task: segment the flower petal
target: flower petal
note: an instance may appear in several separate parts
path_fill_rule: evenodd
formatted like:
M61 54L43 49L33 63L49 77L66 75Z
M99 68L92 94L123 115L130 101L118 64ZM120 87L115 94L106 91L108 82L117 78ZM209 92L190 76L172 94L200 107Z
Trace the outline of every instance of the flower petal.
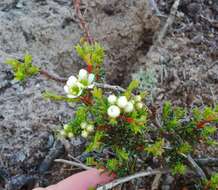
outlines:
M88 75L88 73L85 69L81 69L79 72L78 79L79 77L79 80L87 79Z
M89 84L93 83L95 79L95 75L91 73L90 75L89 73L88 80Z
M70 76L66 84L68 85L66 86L71 86L75 84L77 82L77 78L74 76Z
M64 87L64 91L67 93L69 93L69 88L66 84Z

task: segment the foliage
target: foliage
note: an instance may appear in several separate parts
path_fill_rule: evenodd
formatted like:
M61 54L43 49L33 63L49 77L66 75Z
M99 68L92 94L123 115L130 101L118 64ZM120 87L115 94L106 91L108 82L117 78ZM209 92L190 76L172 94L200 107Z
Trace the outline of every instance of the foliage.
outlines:
M28 54L26 54L22 62L15 59L11 59L6 61L6 64L8 64L12 67L15 77L16 80L22 81L26 79L28 77L35 75L39 73L39 68L33 65L32 64L32 56Z
M216 190L218 187L218 173L217 173L213 175L212 176L210 180L210 184L211 190Z
M207 190L217 190L218 186L218 173L216 173L212 175L210 179L211 180L206 181L206 185L204 189Z
M88 144L86 148L87 152L99 152L103 157L96 159L92 157L87 157L87 163L99 167L103 167L110 171L115 173L120 176L124 176L136 172L138 159L143 157L142 162L145 167L147 164L147 160L151 157L156 157L162 166L170 167L173 175L179 174L184 175L188 166L184 156L194 153L193 152L199 143L208 143L212 138L216 131L215 123L218 117L218 108L213 109L208 107L202 110L195 108L192 110L187 110L181 107L175 107L169 102L163 103L162 111L159 122L161 126L154 128L152 125L154 121L149 119L149 111L142 99L146 98L146 93L140 93L134 96L134 90L141 86L137 80L133 80L124 93L116 92L118 93L109 95L101 89L96 87L84 91L81 95L82 99L85 98L89 100L88 102L81 101L85 115L78 121L81 116L76 115L74 120L71 123L72 130L70 132L74 131L75 136L79 135L87 139ZM84 43L76 46L76 49L81 58L88 64L98 64L103 61L103 51L96 51L101 46L92 45ZM97 61L91 58L93 54L100 57ZM155 80L151 80L150 89L155 84ZM105 151L110 153L105 155ZM65 134L68 131L64 130Z
M104 53L104 48L98 43L96 42L92 45L82 39L80 43L75 46L75 49L77 53L87 65L88 66L87 69L88 71L93 73L98 76L96 77L98 78L103 77L104 72L101 66L103 64L105 52Z
M172 168L172 174L174 175L178 174L183 175L186 173L186 166L183 164L179 162L175 164Z

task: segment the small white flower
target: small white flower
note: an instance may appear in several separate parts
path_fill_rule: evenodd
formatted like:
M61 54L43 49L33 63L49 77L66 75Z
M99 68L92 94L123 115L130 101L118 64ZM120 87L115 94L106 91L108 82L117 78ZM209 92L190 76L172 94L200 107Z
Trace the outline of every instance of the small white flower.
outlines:
M120 108L114 105L113 105L109 107L107 111L107 112L109 116L109 117L114 118L118 117L120 114Z
M124 109L125 112L129 113L133 111L134 107L132 103L130 102L128 102Z
M136 102L140 102L142 99L140 95L138 95L134 97L134 99Z
M117 97L114 95L110 95L108 98L108 102L111 104L115 104L117 100Z
M71 132L70 133L69 132L67 136L69 137L67 138L73 138L74 136L75 135Z
M124 96L120 96L122 97L119 97L117 101L117 105L121 108L125 108L126 104L127 106L127 102L128 102L126 97Z
M71 85L72 86L66 85L65 84L64 89L67 94L69 95L66 95L70 98L76 98L80 96L82 94L83 90L83 86L78 82L75 83Z
M86 126L88 127L86 128L88 132L93 132L94 130L94 126L90 124Z
M79 72L78 79L81 80L86 80L88 77L88 73L85 69L81 69Z
M82 122L80 125L82 129L85 129L87 127L87 123L86 122Z
M82 84L83 88L93 88L94 86L94 84L93 83L95 79L95 75L91 73L92 74L88 74L88 72L86 78L84 75L83 78L80 78L80 75L79 78L79 82Z
M144 104L142 102L138 102L136 105L136 108L140 110L141 109L143 108Z
M82 130L81 136L85 138L89 137L88 136L88 132L84 130L83 132Z

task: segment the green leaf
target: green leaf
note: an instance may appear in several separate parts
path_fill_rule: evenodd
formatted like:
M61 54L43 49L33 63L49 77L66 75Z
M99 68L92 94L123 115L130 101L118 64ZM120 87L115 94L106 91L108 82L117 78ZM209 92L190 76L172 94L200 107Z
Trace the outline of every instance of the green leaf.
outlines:
M217 130L218 129L214 126L215 127L209 126L205 126L202 130L201 135L204 137L208 137L215 134Z
M182 144L181 144L178 149L178 153L186 154L186 155L190 153L192 150L192 148L190 144L186 142Z
M46 91L43 93L43 96L45 99L49 99L53 101L58 101L73 102L78 102L79 100L79 98L76 98L74 99L59 95L55 94L54 92Z
M162 139L157 141L156 140L155 144L153 144L145 148L144 150L151 154L155 156L161 156L164 152L164 146L165 144L164 139Z
M12 66L12 68L14 71L15 72L16 72L20 63L18 60L14 59L9 59L11 60L7 60L5 63Z
M32 56L28 54L27 53L24 57L24 61L23 63L15 59L11 59L6 61L5 63L11 65L12 68L15 76L15 79L21 81L25 80L28 77L30 77L38 73L39 72L39 68L31 64L32 62Z
M137 80L133 80L129 85L125 93L124 94L127 98L128 100L131 96L132 94L132 91L137 88L138 88L139 84L139 81Z
M119 169L119 161L116 159L109 159L107 162L107 168L111 171L115 171Z
M125 161L128 160L129 155L128 152L125 151L125 150L118 148L116 148L116 153L120 161L125 160Z
M102 89L95 87L94 86L94 91L93 89L92 93L95 98L100 100L101 98L102 100L103 92L102 94Z
M212 175L210 180L210 184L211 190L217 190L218 188L218 173L216 173Z
M39 73L39 68L34 66L31 66L28 70L28 74L31 76Z
M87 146L86 151L87 152L91 152L95 150L98 150L100 147L102 143L101 140L103 138L104 134L103 132L97 131L95 134L94 138L91 143Z
M183 163L179 162L177 162L172 168L172 174L174 175L179 174L180 175L184 175L186 173L187 169L187 168Z
M163 106L163 112L162 116L164 120L167 120L172 112L172 106L170 102L168 101L166 101Z
M86 165L91 166L95 165L96 163L95 159L93 158L95 157L87 157L86 160Z
M26 54L24 57L24 62L27 66L31 64L32 62L32 56L30 54Z

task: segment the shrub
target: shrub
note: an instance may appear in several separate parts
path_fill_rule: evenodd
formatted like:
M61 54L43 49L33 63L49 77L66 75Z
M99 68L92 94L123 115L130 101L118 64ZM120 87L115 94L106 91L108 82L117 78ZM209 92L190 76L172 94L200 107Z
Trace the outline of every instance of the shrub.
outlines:
M115 87L100 85L96 82L104 81L104 73L102 65L104 58L104 50L97 42L92 45L82 42L75 47L78 54L87 64L87 69L80 69L78 76L70 76L65 84L64 89L66 96L60 96L50 92L45 93L44 96L48 98L70 102L76 102L75 109L76 110L74 118L66 124L60 132L61 136L65 138L73 138L79 136L87 140L86 152L98 152L98 156L86 158L87 164L103 168L115 173L119 176L123 176L134 173L145 168L150 164L151 160L158 160L159 167L170 168L173 174L185 174L188 167L186 157L193 154L200 143L211 145L218 144L213 140L213 136L217 130L216 125L218 121L218 106L214 108L205 107L204 109L194 108L190 110L180 107L175 107L169 102L164 102L160 115L154 115L145 104L147 92L141 92L135 95L135 91L138 87L140 83L136 80L132 81L126 90ZM27 77L39 73L40 69L32 65L30 56L26 54L23 64L15 60L7 62L12 66L17 80L23 80ZM217 181L215 176L211 180L211 184Z

